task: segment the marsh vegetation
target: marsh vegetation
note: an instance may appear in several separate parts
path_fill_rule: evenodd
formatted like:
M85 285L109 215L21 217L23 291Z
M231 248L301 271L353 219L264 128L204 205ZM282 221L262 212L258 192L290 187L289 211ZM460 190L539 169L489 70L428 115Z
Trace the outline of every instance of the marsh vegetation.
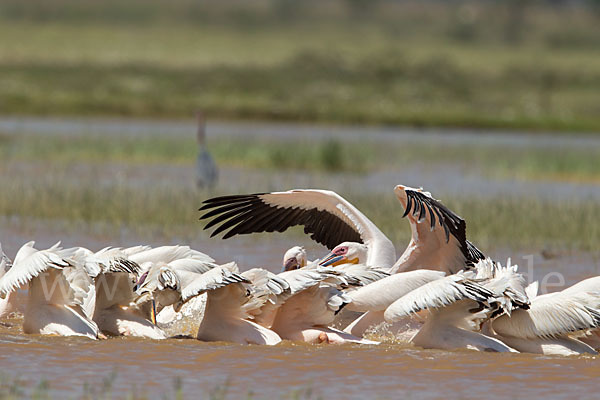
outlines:
M0 171L3 194L0 198L0 213L5 219L18 218L23 224L28 220L54 220L79 231L90 224L105 232L125 229L140 237L176 237L190 240L197 239L202 226L197 209L204 198L218 194L286 189L295 185L288 174L297 173L320 177L321 181L341 183L340 192L359 207L397 243L406 242L410 234L401 221L402 210L391 192L364 192L354 179L382 171L395 171L413 165L432 171L453 167L466 174L481 174L488 179L527 181L543 180L557 183L597 182L600 168L597 148L582 149L498 147L475 143L471 146L426 146L419 144L395 144L371 142L279 140L250 138L246 140L214 139L208 144L220 167L241 177L236 185L226 181L211 191L200 191L193 186L193 172L196 149L193 139L160 137L120 138L84 135L64 137L53 135L7 135L2 138ZM600 204L582 196L560 198L508 192L500 196L467 193L449 196L426 187L469 222L469 238L485 248L541 249L548 248L596 251L600 232L597 224L591 223L600 213ZM253 171L258 178L251 181L243 177ZM403 183L394 181L386 186Z
M598 52L599 14L583 4L551 8L529 1L521 7L509 2L395 2L327 1L291 2L287 0L225 3L176 0L165 9L160 1L104 2L83 7L75 0L60 0L60 7L36 0L25 3L11 0L0 3L0 107L3 113L54 115L113 115L159 117L188 117L201 108L212 118L258 119L431 126L467 126L562 130L596 130L600 128L600 58Z

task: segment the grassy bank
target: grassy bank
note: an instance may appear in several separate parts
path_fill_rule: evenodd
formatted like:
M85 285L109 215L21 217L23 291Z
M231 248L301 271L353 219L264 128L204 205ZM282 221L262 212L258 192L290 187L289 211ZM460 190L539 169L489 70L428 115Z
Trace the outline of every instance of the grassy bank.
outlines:
M417 126L443 126L588 131L600 130L600 72L546 65L542 67L533 61L503 65L498 72L461 65L448 53L431 56L422 61L415 61L401 49L389 49L356 59L323 53L310 52L299 54L279 64L268 66L245 65L194 67L163 67L145 64L133 64L101 66L85 62L68 64L19 62L0 62L0 84L5 88L0 93L0 104L3 113L49 115L107 115L169 117L188 117L201 108L210 118L287 120L376 124L405 124Z
M600 130L600 55L597 45L600 36L598 14L582 7L551 8L532 4L517 12L500 3L461 2L450 5L434 2L381 2L358 11L347 1L329 1L326 6L309 2L303 7L284 1L233 2L227 5L179 0L166 7L160 1L122 3L109 1L83 7L78 2L63 0L53 6L34 0L29 6L10 0L0 6L0 111L11 114L119 115L153 117L188 117L201 108L209 117L431 126L463 126L563 130ZM519 13L522 23L515 25L513 12Z
M203 199L222 192L201 192L186 186L158 185L142 188L125 184L99 185L94 182L73 184L66 181L48 179L45 183L34 183L12 179L2 178L3 195L0 199L0 216L15 218L23 225L29 220L58 221L63 229L78 231L92 231L95 226L100 226L105 234L118 233L124 229L141 238L178 238L188 241L197 239L203 224L197 220L200 215L197 209ZM597 251L597 245L600 239L600 227L594 222L600 214L600 205L594 202L563 200L558 201L542 200L536 198L507 195L501 198L444 197L445 203L468 221L468 237L484 249L508 248L515 249L542 249L546 248ZM386 196L345 193L345 197L354 203L396 243L406 243L410 236L409 224L401 218L402 208L393 195Z
M91 232L100 230L103 235L120 235L124 232L140 238L177 238L188 241L207 238L207 234L202 232L197 209L203 199L220 194L232 194L225 182L217 191L199 191L193 187L193 167L196 149L191 139L167 140L155 138L113 140L99 136L64 138L20 135L1 137L0 156L0 217L22 226L44 220L58 232ZM498 177L520 177L524 179L545 179L553 181L597 180L600 160L597 150L566 151L562 150L451 146L379 145L374 143L306 142L240 141L214 141L210 146L221 167L237 167L256 171L261 181L237 182L235 192L254 192L261 188L282 189L281 176L284 169L311 172L326 180L345 179L349 181L342 194L357 206L397 243L406 243L410 236L407 222L401 219L402 209L393 195L359 193L361 188L352 186L353 173L368 173L383 169L401 170L405 167L420 165L424 168L461 168L466 172L477 171ZM484 249L506 248L527 250L550 248L596 251L600 238L600 227L594 222L600 214L600 204L581 198L555 200L545 197L507 195L500 197L480 196L445 196L433 187L427 188L468 221L469 237ZM185 167L157 177L156 173L167 167ZM189 171L187 178L180 174Z
M469 145L463 143L440 145L433 143L428 145L410 142L394 144L365 141L349 142L338 140L309 141L301 139L281 141L269 138L237 138L233 139L211 139L207 146L219 165L226 167L239 167L269 170L292 170L359 173L421 165L428 168L443 168L448 165L483 174L491 178L595 183L600 181L600 150L581 148L573 149L532 147ZM143 165L151 164L191 165L195 162L197 147L193 138L145 137L115 139L96 135L68 137L35 135L3 136L0 132L0 158L6 162L32 162L65 165L70 163Z
M197 209L204 198L234 192L256 192L259 188L282 189L283 170L296 170L318 175L324 180L346 179L348 183L342 194L357 206L397 243L406 243L410 234L407 222L401 219L402 209L393 195L365 194L352 185L352 174L419 166L426 168L459 168L466 173L481 173L504 178L545 179L559 183L566 181L597 181L600 169L598 150L531 149L490 146L426 146L407 143L399 145L379 144L372 142L335 142L219 140L210 143L213 154L222 167L254 170L261 179L240 180L232 190L225 181L216 191L199 191L193 185L193 165L197 148L191 139L165 139L153 137L118 140L100 136L21 136L0 136L0 188L0 215L5 221L22 225L43 221L65 232L90 232L100 230L107 235L129 232L140 238L178 238L191 241L199 237L202 226ZM446 196L430 186L433 193L468 221L469 237L482 248L540 249L551 248L597 251L600 235L599 225L594 222L600 214L600 204L580 197L557 200L547 197L505 195L501 197L479 196ZM167 173L156 175L165 168L176 168Z

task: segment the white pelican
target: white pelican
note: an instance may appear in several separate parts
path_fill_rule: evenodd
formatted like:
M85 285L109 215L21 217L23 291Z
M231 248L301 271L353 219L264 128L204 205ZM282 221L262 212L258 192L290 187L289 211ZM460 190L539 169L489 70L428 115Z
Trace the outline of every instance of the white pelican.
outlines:
M361 337L367 329L384 321L383 313L390 304L404 295L416 285L440 278L443 274L432 274L428 269L451 273L472 265L485 256L470 242L466 238L466 222L429 194L421 190L399 185L393 191L405 209L404 216L408 218L411 229L411 240L403 254L391 269L394 274L353 293L354 303L347 309L367 312L347 326L344 331ZM346 261L353 256L340 257L340 250L343 255L346 247L343 243L335 249L320 263L329 264ZM396 328L402 329L416 323L411 315L396 324ZM402 274L409 271L414 272L408 275Z
M71 264L84 267L94 281L95 293L94 301L87 311L102 333L113 336L134 336L155 339L165 339L165 334L152 321L150 310L140 310L133 302L136 296L132 288L140 275L140 268L138 264L128 259L129 256L150 249L145 246L137 246L129 249L113 248L105 248L95 253L86 248L80 247L59 250L55 252Z
M537 282L529 286L527 292L531 300L530 309L519 309L514 311L509 315L504 315L492 320L488 327L491 333L508 345L522 352L550 355L596 354L595 349L583 342L568 335L592 329L597 329L600 325L600 312L597 308L600 304L600 294L597 290L587 291L587 284L584 280L580 285L575 285L560 292L551 293L537 296L538 287Z
M432 269L453 273L475 263L485 256L466 238L466 222L426 192L398 184L393 191L405 209L404 216L408 217L411 226L412 238L402 256L396 261L394 247L390 240L364 215L346 200L334 192L319 190L305 190L219 197L206 200L200 210L207 211L200 219L214 218L205 226L206 230L220 223L211 236L228 229L224 239L241 233L284 231L289 227L303 224L305 233L310 233L312 239L332 250L320 263L324 266L334 266L346 263L357 263L384 268L390 268L390 272L407 271L418 269ZM383 310L370 310L343 330L356 336L361 336L369 327L383 322ZM385 291L387 299L393 297L398 280L390 277L374 291L370 292L374 297ZM405 292L400 286L397 298Z
M28 333L34 333L48 335L73 336L83 336L94 339L98 338L98 327L90 318L88 306L92 304L95 293L93 282L85 269L70 264L55 253L57 245L47 250L38 250L34 248L34 242L28 242L20 248L16 255L12 268L0 279L0 296L4 297L25 284L29 284L28 299L24 315L23 332Z
M482 351L511 352L516 351L499 340L479 332L481 322L486 320L495 313L511 313L519 307L528 307L528 300L525 292L523 276L516 273L516 267L508 266L504 268L488 259L479 262L476 266L476 271L462 271L456 274L432 281L410 292L393 303L387 308L384 314L386 321L393 322L408 315L424 310L430 310L425 323L410 341L419 347L451 350L463 348Z
M228 229L224 239L240 234L247 234L259 232L282 232L293 226L300 225L304 226L304 231L315 241L331 249L344 242L366 246L366 253L360 262L367 265L390 269L396 260L395 248L392 243L368 218L349 202L333 191L308 189L310 190L292 190L284 192L261 193L244 195L223 196L205 200L200 210L206 212L200 219L214 218L204 227L205 230L220 224L210 236L214 236Z
M307 254L305 248L301 246L295 246L286 251L283 258L282 268L282 272L293 270L306 267L308 263Z
M355 320L345 328L344 332L358 336L362 336L370 327L378 325L384 322L384 312L392 303L413 290L427 283L444 277L445 273L440 271L426 270L414 270L416 271L399 272L348 293L352 301L345 309L349 311L364 312L362 316ZM421 323L409 315L389 328L397 336L401 331L404 336L411 333L413 329L420 328Z
M167 336L155 323L154 309L143 310L133 303L136 297L133 288L140 274L140 268L138 264L128 259L127 254L119 249L103 250L93 256L100 257L101 271L95 279L96 291L96 304L93 319L98 325L102 332L111 335L133 336L154 339L163 339Z
M128 259L139 264L141 269L140 277L152 266L158 264L164 264L169 263L176 267L180 266L183 268L199 268L206 271L216 265L211 257L186 245L172 245L153 248L146 246L139 246L128 249L123 249L124 253L128 253ZM173 306L163 307L160 313L155 316L151 313L155 312L150 302L145 302L137 305L133 309L134 312L139 313L153 322L159 322L164 326L168 326L176 320L185 316L195 315L197 311L201 311L204 307L203 299L199 298L186 302L184 309L173 310ZM138 308L142 307L143 311Z
M149 248L130 257L134 260L140 263L142 279L152 266L168 264L173 268L192 271L198 273L206 272L217 266L211 257L201 252L194 250L187 246L173 245L175 246L162 246L153 249ZM204 296L200 296L186 301L184 305L180 303L164 307L159 307L159 312L154 319L163 326L167 327L176 321L186 317L194 317L203 311L205 304L205 300ZM143 306L149 309L151 303L145 302Z
M271 327L273 331L277 332L283 339L313 343L343 343L347 342L364 343L374 343L329 327L334 322L335 316L350 300L343 291L328 285L316 284L287 299L279 309Z
M258 323L273 330L283 339L313 343L332 343L339 344L349 342L371 344L375 343L340 331L330 327L334 320L336 315L350 300L344 289L357 286L362 286L388 275L385 271L369 268L364 266L351 264L334 268L319 267L315 262L309 266L305 266L306 256L304 249L295 247L286 252L283 262L283 269L289 269L271 278L283 283L278 286L284 289L272 295L270 299L254 313L254 320Z
M581 292L600 293L600 275L583 280L564 290L563 293L574 293ZM594 348L596 351L600 350L600 328L587 330L574 335L577 339L582 341ZM593 296L587 296L589 308L590 307L600 311L600 303L597 301L599 297Z
M201 294L206 293L207 297L205 308L197 335L198 339L206 341L226 341L244 344L260 344L273 345L282 341L276 333L249 320L252 311L260 306L266 301L266 297L260 298L250 285L250 281L238 273L237 265L233 263L220 266L201 267L190 264L178 266L172 264L154 264L146 275L142 277L138 283L138 291L140 295L148 294L154 298L160 308L174 304L176 312L183 303Z

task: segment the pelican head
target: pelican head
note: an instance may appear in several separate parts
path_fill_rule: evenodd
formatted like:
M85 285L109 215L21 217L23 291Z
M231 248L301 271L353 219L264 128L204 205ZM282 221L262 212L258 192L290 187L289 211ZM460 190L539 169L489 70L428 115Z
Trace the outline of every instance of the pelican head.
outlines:
M368 249L366 245L355 242L344 242L337 246L326 256L319 262L319 266L334 266L351 263L352 264L364 263L367 259L367 253Z
M294 246L288 250L285 254L283 258L283 264L282 271L288 271L298 269L307 266L307 254L305 249L301 246Z

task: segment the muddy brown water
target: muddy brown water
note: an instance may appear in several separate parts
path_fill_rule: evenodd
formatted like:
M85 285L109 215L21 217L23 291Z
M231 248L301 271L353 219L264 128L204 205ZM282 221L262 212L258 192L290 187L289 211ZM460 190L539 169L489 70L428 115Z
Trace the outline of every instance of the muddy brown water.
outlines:
M188 398L202 398L219 385L227 385L227 398L244 398L251 392L254 398L289 398L295 391L312 392L314 398L407 398L430 399L447 398L480 399L530 398L565 399L575 395L579 398L595 398L600 365L596 357L557 358L520 354L494 354L463 351L451 352L422 350L400 345L384 344L376 346L345 345L341 346L307 345L287 342L274 347L233 345L224 343L208 343L187 339L171 339L160 342L121 338L95 342L82 339L23 336L6 329L0 335L0 358L4 371L9 371L25 381L47 378L56 397L73 397L82 393L83 381L92 387L102 387L102 380L114 373L113 393L117 398L127 391L159 398L172 393L175 377L180 378L184 395Z
M152 398L174 398L176 380L180 380L184 398L207 398L212 391L227 386L226 399L246 398L250 394L255 398L289 398L296 395L302 398L350 398L485 399L526 398L567 399L576 394L580 398L596 398L596 379L600 373L600 361L594 356L568 357L548 357L536 355L479 353L468 351L442 351L426 350L387 341L378 346L366 345L329 346L287 342L273 347L201 342L193 339L172 339L157 341L128 338L114 338L98 341L76 338L45 337L21 334L20 319L13 319L0 328L0 363L4 375L22 381L25 393L31 393L41 380L49 381L51 395L57 398L82 396L85 384L88 392L104 392L109 385L115 398L123 398L127 392ZM262 265L276 271L281 255L290 242L286 238L259 241L241 237L230 242L206 242L197 246L224 263L236 252L247 254L241 262L242 268ZM568 284L598 273L598 264L588 255L576 254L547 259L538 254L533 254L534 279L541 279L550 271L560 271ZM94 239L81 236L66 240L65 247L72 241L94 244ZM526 268L527 255L517 254L512 259ZM320 248L314 245L308 249L313 257L321 255ZM492 255L503 259L508 253L500 251ZM51 238L39 236L37 240L51 242ZM11 240L8 252L16 251Z

